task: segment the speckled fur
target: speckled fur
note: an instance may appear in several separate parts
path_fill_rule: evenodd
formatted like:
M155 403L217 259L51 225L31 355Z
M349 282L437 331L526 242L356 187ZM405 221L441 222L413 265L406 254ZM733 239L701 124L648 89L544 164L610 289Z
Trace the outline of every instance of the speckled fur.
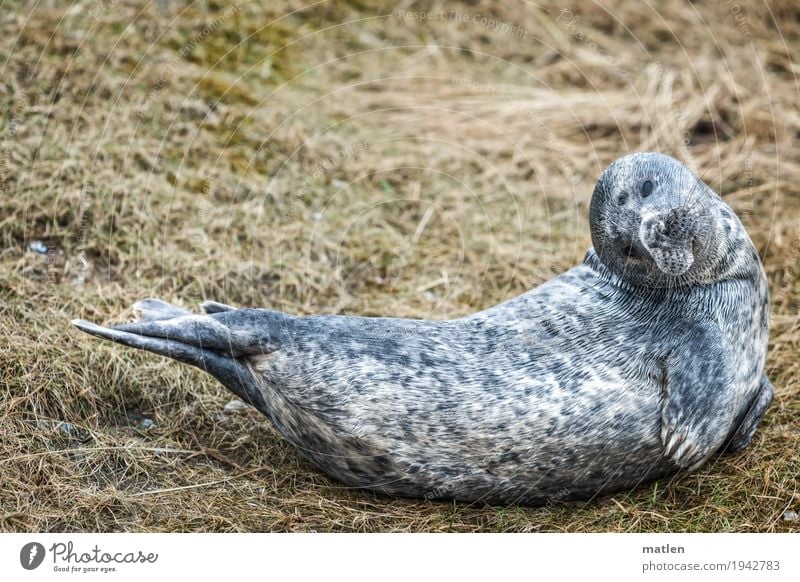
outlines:
M394 495L507 504L536 504L591 497L636 486L684 468L693 469L721 451L745 448L773 394L763 373L768 339L768 290L758 255L738 218L719 197L675 159L648 153L628 156L612 164L601 176L591 202L592 247L582 264L519 297L463 319L432 321L336 316L296 317L269 310L235 309L216 303L205 304L206 315L194 315L156 300L141 301L142 321L109 329L77 321L83 331L135 347L151 350L204 368L261 411L300 452L323 471L345 483ZM654 185L648 197L641 196L645 179Z

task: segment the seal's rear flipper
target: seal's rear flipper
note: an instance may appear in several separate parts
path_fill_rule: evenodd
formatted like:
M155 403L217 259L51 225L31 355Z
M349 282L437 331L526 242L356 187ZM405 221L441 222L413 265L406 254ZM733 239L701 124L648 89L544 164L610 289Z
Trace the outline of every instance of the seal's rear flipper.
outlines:
M197 347L169 339L149 337L105 327L81 320L73 320L72 324L88 334L110 340L133 348L145 350L195 366L209 373L244 401L262 411L266 408L263 398L246 364L238 359L222 355L214 351Z
M180 308L155 298L149 298L138 301L132 305L132 310L140 312L139 321L152 321L168 319L191 314L187 310Z
M188 310L183 309L156 298L148 298L138 301L132 305L132 310L140 312L139 321L150 321L163 320L191 314ZM205 314L212 314L235 310L236 308L225 304L209 300L200 304Z
M202 308L205 314L221 313L222 312L235 310L236 308L225 304L212 301L206 301L201 304L201 308Z
M298 318L276 311L264 309L232 309L218 311L207 315L186 314L173 317L159 317L159 313L169 312L169 306L156 305L152 309L146 308L143 312L150 316L137 322L113 326L113 330L137 335L176 341L203 349L210 349L234 358L250 355L262 355L274 352L291 340ZM184 312L178 308L173 308L176 314ZM219 308L219 303L210 309Z

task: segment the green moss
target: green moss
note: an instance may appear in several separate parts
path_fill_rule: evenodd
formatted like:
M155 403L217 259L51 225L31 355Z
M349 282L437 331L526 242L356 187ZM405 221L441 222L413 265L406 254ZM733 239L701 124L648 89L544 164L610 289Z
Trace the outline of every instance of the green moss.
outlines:
M197 82L199 90L202 94L214 102L219 102L227 104L243 103L247 105L255 105L260 100L241 81L237 81L227 75L208 73L199 78Z
M242 74L270 84L280 83L297 75L299 70L296 65L301 56L290 44L297 38L296 31L282 21L275 21L275 17L264 15L257 19L237 11L227 18L219 15L205 25L192 28L181 28L170 42L170 47L179 53L180 57L207 70L223 69L230 74Z

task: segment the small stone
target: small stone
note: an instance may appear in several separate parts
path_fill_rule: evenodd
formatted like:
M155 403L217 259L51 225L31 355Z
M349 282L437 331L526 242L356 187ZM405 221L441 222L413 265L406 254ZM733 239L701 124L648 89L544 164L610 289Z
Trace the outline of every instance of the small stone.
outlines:
M41 241L32 241L29 245L29 249L34 252L41 254L47 254L49 248Z
M87 431L78 427L71 423L65 422L59 422L55 427L56 430L65 434L72 440L82 442L88 442L91 438L90 433Z
M72 436L74 436L78 433L78 429L71 423L62 422L57 425L57 429Z
M145 418L141 421L140 425L142 429L147 430L153 427L154 426L154 422L151 418Z
M224 406L223 412L228 414L241 412L246 410L250 408L250 406L244 402L240 400L232 400Z
M782 517L783 521L799 521L800 517L797 512L789 510L789 511L784 512L783 516Z

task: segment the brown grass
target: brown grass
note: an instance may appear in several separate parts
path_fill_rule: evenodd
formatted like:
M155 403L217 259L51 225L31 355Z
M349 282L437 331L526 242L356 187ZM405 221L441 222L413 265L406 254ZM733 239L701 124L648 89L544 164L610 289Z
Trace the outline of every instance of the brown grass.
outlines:
M0 210L0 530L99 531L798 531L800 523L782 518L787 510L799 511L800 306L800 128L799 93L800 11L792 0L730 4L666 0L657 4L622 2L434 2L439 18L400 17L399 10L422 10L414 2L325 1L306 9L301 1L244 3L226 15L223 2L16 2L1 9L2 195ZM82 336L67 324L72 316L107 322L127 317L126 307L140 297L157 296L191 307L203 299L283 309L293 313L341 313L441 318L461 316L521 293L579 262L589 244L587 208L594 181L607 162L635 150L660 150L689 162L742 216L764 260L774 298L769 371L777 396L752 446L743 454L717 461L698 472L586 504L537 508L498 508L391 499L341 488L303 462L256 412L222 413L231 396L211 379L188 367ZM35 240L49 247L46 255L30 249ZM518 29L481 23L482 16Z

